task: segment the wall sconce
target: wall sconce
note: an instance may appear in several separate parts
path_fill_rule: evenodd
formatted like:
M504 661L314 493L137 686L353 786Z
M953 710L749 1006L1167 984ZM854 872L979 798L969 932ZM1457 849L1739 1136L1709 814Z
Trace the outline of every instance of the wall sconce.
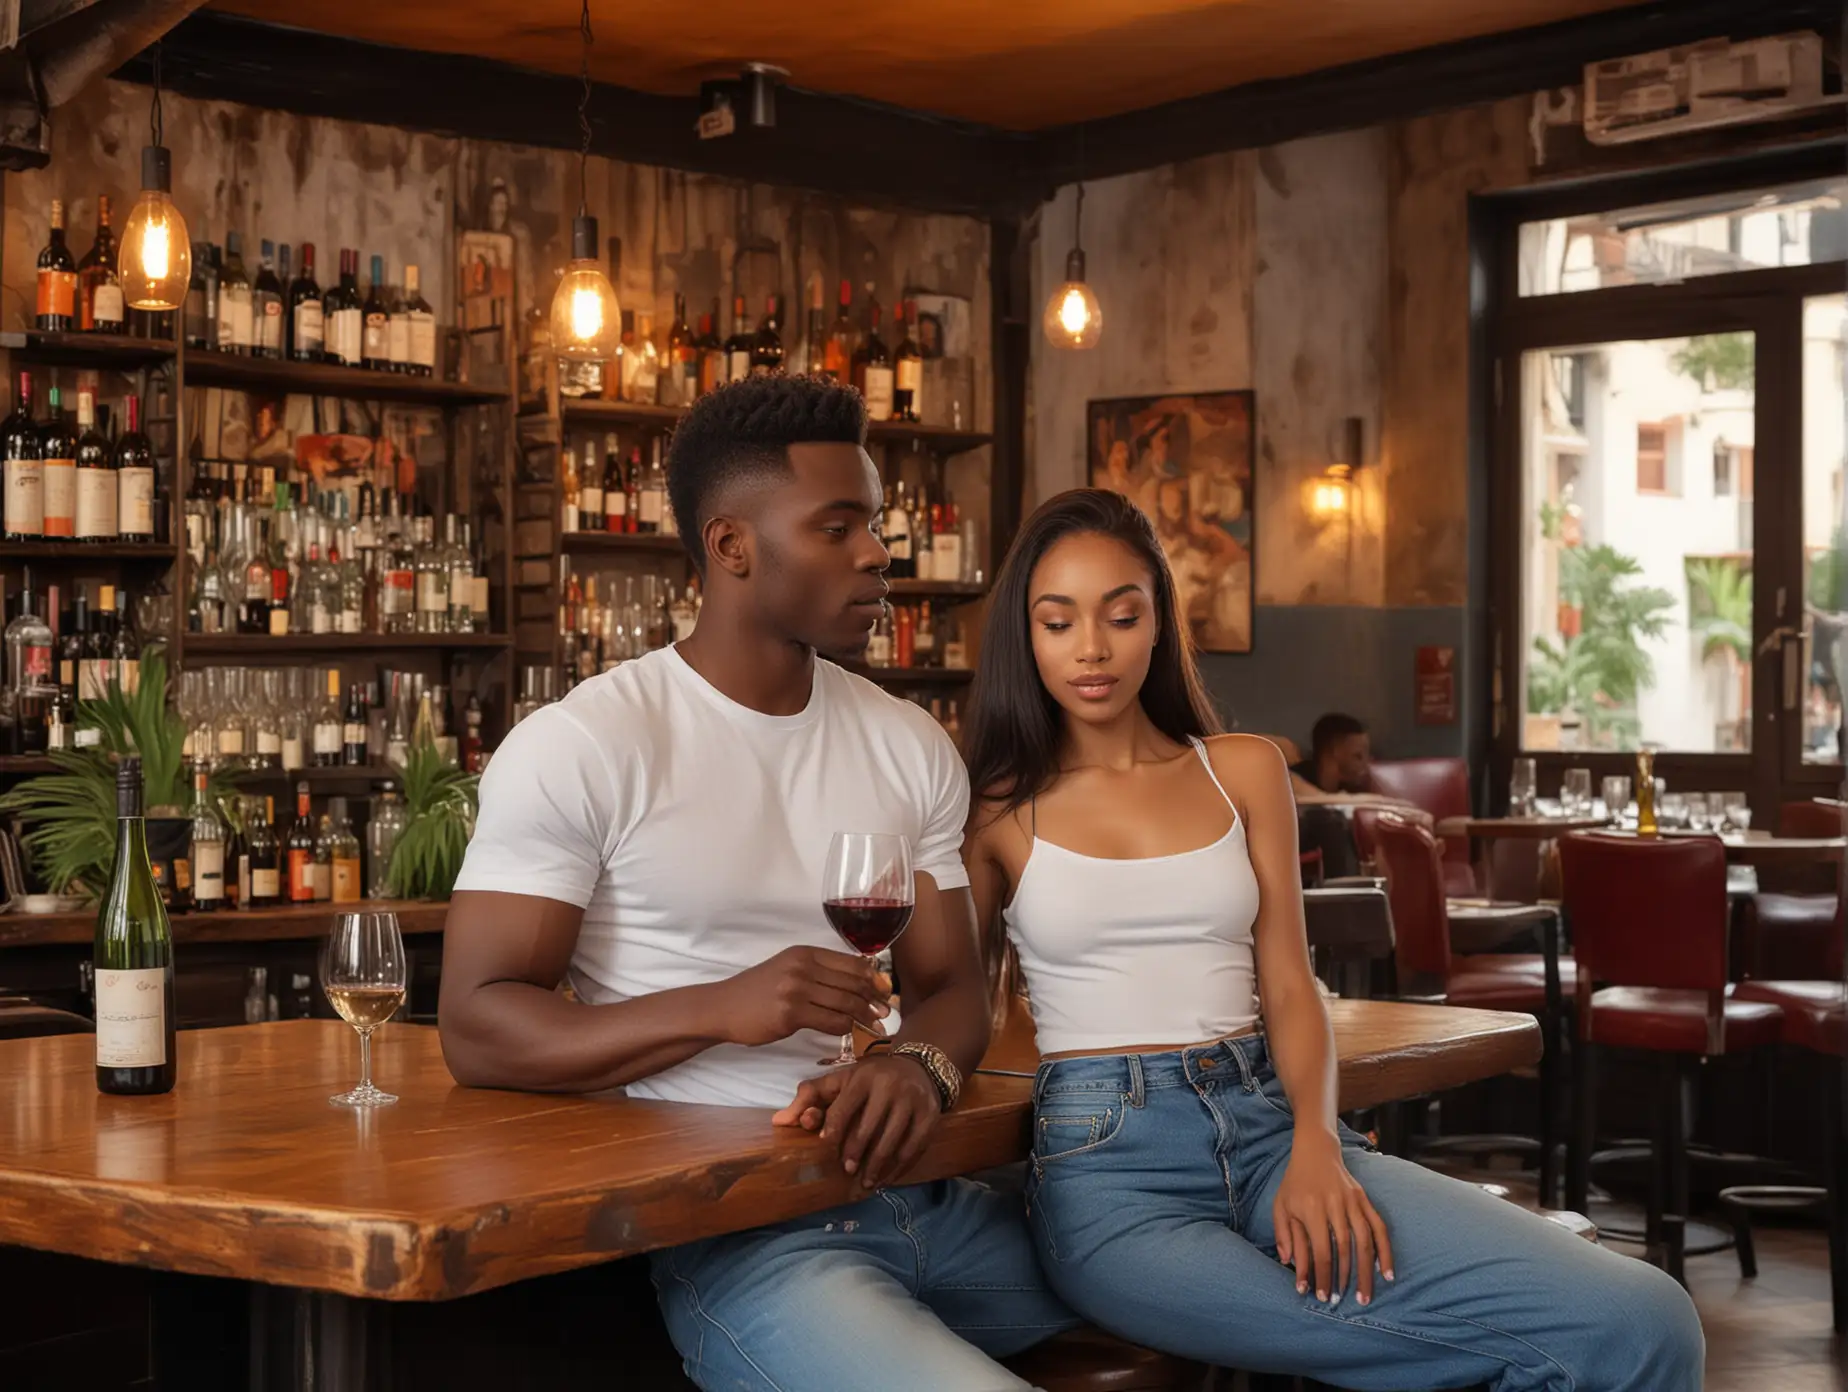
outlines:
M1325 525L1339 519L1346 519L1351 527L1357 500L1355 478L1363 458L1363 421L1359 416L1344 419L1342 459L1327 466L1321 474L1308 481L1304 489L1305 507L1312 520Z

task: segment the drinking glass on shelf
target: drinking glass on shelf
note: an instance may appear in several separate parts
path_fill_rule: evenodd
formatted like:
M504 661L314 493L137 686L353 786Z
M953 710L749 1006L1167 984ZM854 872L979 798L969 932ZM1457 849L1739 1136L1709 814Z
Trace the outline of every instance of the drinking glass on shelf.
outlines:
M1719 795L1721 806L1721 816L1726 830L1743 833L1749 830L1751 822L1751 811L1746 794L1742 791L1730 791Z
M1601 794L1607 816L1613 820L1622 819L1626 814L1631 800L1631 779L1624 775L1604 776L1601 786Z
M371 1039L373 1032L398 1010L406 994L407 977L405 954L396 914L389 912L342 913L322 949L320 968L322 987L337 1013L358 1032L360 1043L360 1082L353 1090L330 1097L331 1104L354 1107L370 1107L394 1104L398 1098L373 1086L371 1071Z
M901 934L912 917L915 894L911 850L907 838L900 834L841 832L833 836L824 873L823 908L828 921L850 948L864 957L875 958ZM855 1062L851 1029L842 1036L839 1054L819 1061L824 1066L845 1066Z
M1685 803L1687 811L1687 824L1690 830L1698 832L1705 832L1711 827L1708 802L1704 793L1692 792L1685 795Z
M1536 764L1533 758L1521 757L1514 760L1512 765L1509 795L1509 812L1512 817L1533 816L1536 794Z
M1562 780L1561 811L1567 817L1585 816L1590 810L1591 798L1591 770L1582 767L1565 770Z

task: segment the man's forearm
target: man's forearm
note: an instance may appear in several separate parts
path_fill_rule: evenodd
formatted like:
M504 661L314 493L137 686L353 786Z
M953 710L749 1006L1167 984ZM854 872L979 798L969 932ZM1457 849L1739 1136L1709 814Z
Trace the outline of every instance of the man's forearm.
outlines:
M709 986L683 987L609 1005L585 1005L526 982L499 980L476 988L466 1000L444 1010L441 1038L451 1073L464 1085L550 1092L594 1092L627 1084L665 1070L727 1040Z

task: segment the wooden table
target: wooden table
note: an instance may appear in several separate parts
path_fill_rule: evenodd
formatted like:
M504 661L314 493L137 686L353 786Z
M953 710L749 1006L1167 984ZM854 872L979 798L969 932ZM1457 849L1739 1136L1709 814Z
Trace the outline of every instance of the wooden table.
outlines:
M357 1115L326 1102L356 1076L357 1042L341 1022L306 1020L181 1034L179 1088L164 1097L126 1099L97 1093L87 1035L0 1042L0 1241L98 1260L289 1288L314 1311L311 1327L348 1329L377 1302L440 1300L821 1210L857 1194L817 1137L771 1127L764 1111L461 1089L447 1074L435 1029L393 1025L380 1034L374 1054L378 1083L403 1098L397 1106ZM1333 1001L1344 1110L1458 1085L1531 1064L1540 1054L1539 1028L1529 1016L1390 1003ZM976 1075L911 1180L935 1179L1021 1160L1029 1143L1030 1084L1025 1077ZM1017 1011L985 1063L1029 1074L1037 1062L1029 1022ZM313 1386L362 1386L364 1374Z
M1607 827L1610 821L1605 818L1579 817L1469 817L1447 817L1436 823L1435 835L1445 838L1461 836L1485 839L1519 839L1549 841L1569 832Z

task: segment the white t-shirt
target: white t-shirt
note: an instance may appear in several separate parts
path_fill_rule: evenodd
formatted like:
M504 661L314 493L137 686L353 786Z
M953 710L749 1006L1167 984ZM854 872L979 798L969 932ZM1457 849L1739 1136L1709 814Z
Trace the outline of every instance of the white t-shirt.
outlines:
M822 875L835 831L896 832L910 837L915 866L947 891L969 884L959 853L969 798L967 774L950 740L925 711L826 661L817 661L811 699L800 714L773 717L721 695L669 646L593 679L520 723L496 752L482 781L478 824L455 888L531 895L569 902L585 910L568 977L579 999L596 1005L729 978L795 944L847 950L822 912ZM627 1088L635 1098L781 1108L839 1040L806 1032L764 1047L720 1045Z

